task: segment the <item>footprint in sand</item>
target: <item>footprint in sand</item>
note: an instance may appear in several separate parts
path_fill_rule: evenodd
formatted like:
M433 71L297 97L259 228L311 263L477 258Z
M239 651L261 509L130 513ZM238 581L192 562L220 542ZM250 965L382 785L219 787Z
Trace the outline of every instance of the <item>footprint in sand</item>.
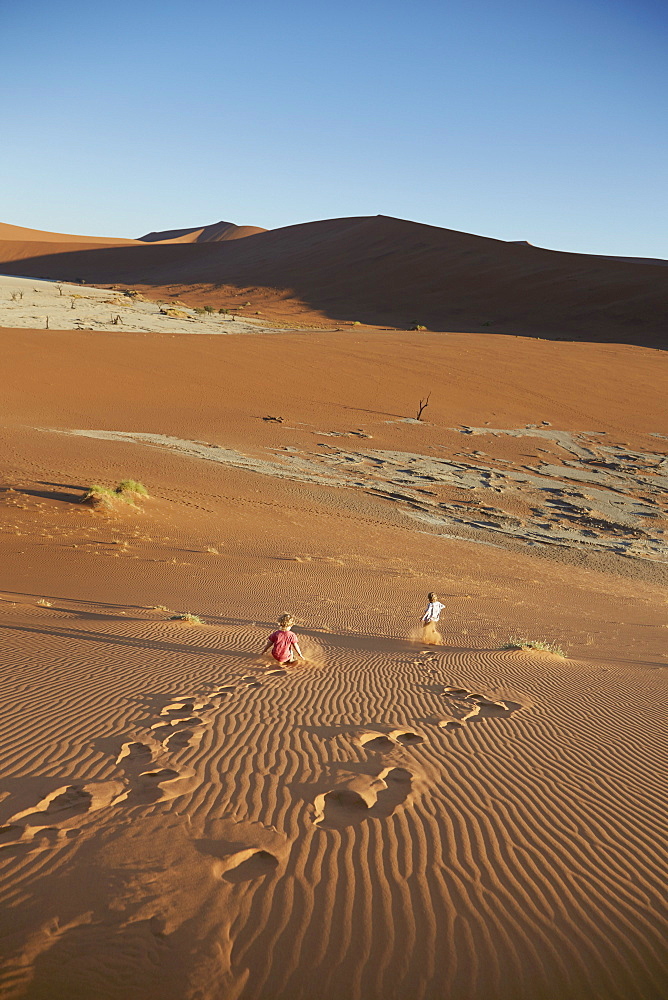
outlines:
M15 814L0 829L0 847L27 843L47 831L55 833L53 838L75 835L79 826L86 822L90 814L122 804L152 803L172 798L184 791L180 784L194 776L192 769L166 766L164 749L180 750L197 736L192 724L204 725L202 719L186 716L197 703L192 699L174 702L163 709L164 721L157 723L151 728L147 743L136 740L128 741L122 745L115 762L124 775L123 779L73 783L56 788L31 807Z
M461 721L454 719L444 719L437 722L438 727L445 730L452 731L463 727L463 723Z
M172 752L181 750L191 746L199 739L201 739L204 731L187 728L178 730L170 736L163 740L163 745L166 750Z
M239 883L268 876L284 865L290 846L274 827L265 827L260 824L234 820L228 817L217 817L209 820L205 826L205 837L195 842L197 849L211 860L213 874L230 883Z
M373 732L373 731L360 734L357 741L366 749L378 752L388 752L396 749L397 745L415 745L425 741L425 737L411 730L403 729L398 729L385 733Z
M126 776L125 792L116 801L125 801L131 804L138 802L151 803L175 797L182 789L177 786L195 774L192 770L182 768L178 770L169 766L162 766L164 762L164 755L159 754L157 758L150 746L139 742L131 742L123 744L116 762ZM178 731L184 735L183 730Z
M195 710L195 703L194 699L180 700L165 706L160 713L161 716L166 716L171 719L183 717L183 715L191 715Z
M470 713L463 717L462 722L479 721L485 718L503 718L509 716L522 707L519 703L504 701L497 702L482 698L479 699Z
M279 859L269 851L255 848L249 848L237 852L221 860L219 870L222 878L231 883L238 883L266 876L275 871L279 864Z
M358 742L366 749L381 752L388 752L397 748L395 744L386 734L370 733L366 733L358 736Z
M443 690L443 694L447 696L453 698L469 698L470 693L467 689L454 687L445 687Z
M319 827L341 829L371 819L384 819L392 815L398 807L404 803L411 794L413 777L410 771L402 767L391 767L382 769L377 776L368 775L358 776L350 780L347 784L318 795L314 802L314 824Z
M153 738L158 741L166 748L173 738L175 733L181 731L188 731L193 738L198 727L204 727L204 720L196 715L183 718L177 718L167 722L153 724L149 732ZM199 730L198 736L203 735L204 729Z
M424 742L425 738L420 734L410 730L395 730L388 734L390 739L394 739L398 743L404 745L415 745Z
M468 712L459 719L450 719L442 720L437 723L440 728L451 730L456 729L471 721L480 721L486 718L505 718L523 707L520 703L507 700L501 701L495 701L480 693L471 692L463 688L447 687L442 691L445 696L460 703L460 711L469 708Z
M75 832L72 828L77 826L91 813L115 804L125 798L125 784L120 781L99 781L101 782L75 783L57 788L41 799L32 807L14 814L0 830L0 842L4 846L14 845L32 840L43 831L64 831L71 833Z

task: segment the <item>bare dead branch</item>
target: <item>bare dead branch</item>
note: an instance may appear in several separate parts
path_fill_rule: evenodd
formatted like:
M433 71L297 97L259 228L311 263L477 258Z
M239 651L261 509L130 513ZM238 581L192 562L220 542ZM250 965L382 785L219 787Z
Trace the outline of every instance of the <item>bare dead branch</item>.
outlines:
M421 420L422 413L425 410L429 403L431 392L429 392L425 399L420 399L419 408L416 417L417 420Z

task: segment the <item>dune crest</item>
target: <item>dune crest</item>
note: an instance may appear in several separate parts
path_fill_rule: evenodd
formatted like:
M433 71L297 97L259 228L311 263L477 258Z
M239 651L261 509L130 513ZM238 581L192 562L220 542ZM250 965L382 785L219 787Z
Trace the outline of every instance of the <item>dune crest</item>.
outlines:
M147 243L197 243L220 242L239 239L266 231L262 227L246 226L240 226L227 222L222 221L207 226L148 233L143 236L139 237L139 241Z
M242 310L248 308L269 318L389 325L397 328L486 332L528 336L630 343L665 348L667 340L662 318L668 310L668 269L650 263L552 251L521 243L516 244L383 216L319 221L246 235L226 228L210 242L200 242L207 227L164 241L74 250L71 245L12 239L0 240L0 272L107 284L118 283L139 287L157 298L174 294L196 305ZM170 232L147 235L164 237Z

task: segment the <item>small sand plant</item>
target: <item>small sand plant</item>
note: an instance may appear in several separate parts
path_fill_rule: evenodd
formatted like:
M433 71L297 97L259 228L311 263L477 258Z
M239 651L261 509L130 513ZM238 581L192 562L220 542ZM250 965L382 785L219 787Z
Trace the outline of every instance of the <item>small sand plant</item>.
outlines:
M148 491L144 485L136 480L122 480L116 487L109 487L98 484L94 484L89 487L82 498L81 502L96 509L111 510L117 503L121 502L135 506L137 498L145 498L149 496Z
M166 306L159 309L160 314L174 318L182 318L186 319L190 316L187 312L174 306Z
M530 649L547 652L566 659L567 653L558 643L552 643L541 640L531 640L520 638L515 639L511 639L500 648L503 650L530 650Z
M195 625L203 625L204 623L202 618L190 612L184 612L186 613L181 613L170 616L170 620L177 621L181 621Z
M134 480L129 479L120 481L116 488L116 492L122 494L133 494L137 496L148 497L148 490L142 483Z
M51 607L53 603L43 598L41 598L36 602L38 606L47 607Z

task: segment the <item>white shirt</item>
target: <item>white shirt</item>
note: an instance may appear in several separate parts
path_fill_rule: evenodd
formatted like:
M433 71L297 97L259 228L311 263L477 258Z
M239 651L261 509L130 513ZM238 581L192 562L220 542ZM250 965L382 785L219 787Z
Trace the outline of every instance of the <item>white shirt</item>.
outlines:
M434 622L438 622L440 617L440 613L446 606L436 600L435 602L430 602L422 619L423 623Z

